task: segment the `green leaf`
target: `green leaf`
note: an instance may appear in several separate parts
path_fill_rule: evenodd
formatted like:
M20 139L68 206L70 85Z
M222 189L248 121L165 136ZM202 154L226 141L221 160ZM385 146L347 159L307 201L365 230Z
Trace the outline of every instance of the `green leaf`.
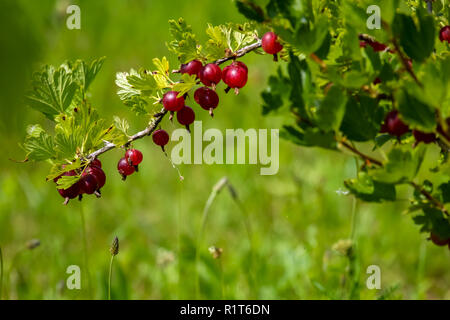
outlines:
M363 95L358 96L358 100L354 97L349 98L347 102L345 114L341 125L340 130L348 139L360 142L368 141L374 139L380 129L380 124L384 116L384 110L378 106L377 100Z
M345 113L346 99L347 101L346 93L343 89L337 86L332 86L329 90L325 97L318 108L315 114L315 119L319 128L325 131L329 131L336 130L340 127L342 121Z
M314 85L312 82L312 78L311 73L305 60L301 60L291 52L290 55L290 61L288 65L288 72L291 83L291 89L289 98L291 102L291 108L301 117L306 119L310 119L309 111L306 109L306 105L312 105L315 98L315 90Z
M27 153L27 157L31 160L41 161L51 159L55 157L55 147L54 143L53 138L49 135L39 126L35 125L27 129L29 135L26 139L23 145L24 148Z
M299 27L293 35L293 36L287 39L283 38L290 43L296 48L305 54L309 54L319 50L323 43L326 39L328 32L328 18L324 16L319 16L315 23L310 22L306 21L301 23Z
M29 106L42 113L51 120L54 120L54 117L59 114L67 111L78 88L78 84L72 79L72 72L66 64L62 64L57 70L52 66L45 66L42 72L37 72L33 75L32 84L33 88L31 92L28 93L27 99Z
M63 176L57 180L57 188L60 189L67 189L80 180L80 176L78 175L74 175L76 176Z
M323 132L316 128L308 128L303 131L300 131L295 128L291 126L284 126L280 133L280 137L290 141L298 145L310 147L318 147L335 150L337 148L334 133L332 132Z
M450 182L446 182L448 183L444 183L439 186L439 189L441 193L442 202L445 203L450 203Z
M117 116L114 116L114 124L115 128L121 132L125 135L128 136L129 125L128 121Z
M372 202L380 202L384 200L389 201L396 201L396 192L395 185L391 184L383 183L375 181L365 172L360 172L357 179L349 179L344 182L346 187L356 196L361 199L365 201Z
M116 92L125 105L129 107L139 115L145 115L150 111L151 101L155 101L154 95L160 90L160 86L168 85L166 78L163 76L160 77L164 83L162 84L158 84L153 75L149 72L143 69L138 72L133 69L131 69L129 73L123 72L116 74L116 84L120 89Z
M424 159L426 149L423 145L419 145L413 150L408 146L396 147L391 150L388 155L388 160L382 168L373 169L369 172L373 179L379 182L391 184L408 183L406 182L412 181L417 174Z
M427 132L432 132L436 127L435 111L426 104L420 101L413 96L409 94L406 90L400 90L396 96L396 100L398 104L398 108L401 115L404 120L413 128L421 130Z
M277 71L277 75L273 75L269 77L268 82L268 87L260 94L264 102L262 109L262 114L265 115L269 113L277 110L283 106L284 102L285 93L291 91L289 78L283 75L281 68L279 67Z
M413 218L414 223L420 226L420 231L428 233L432 232L442 238L450 238L450 224L447 219L444 218L442 211L434 208L424 207L422 213L415 216Z
M412 17L401 13L397 13L394 19L393 28L394 33L397 39L399 39L401 45L407 55L414 60L421 62L428 58L433 51L435 39L435 33L434 18L422 8L418 8L416 12L417 13L418 25L416 25Z
M74 70L74 74L75 80L79 82L80 88L82 88L83 93L85 93L99 72L105 60L105 56L100 58L93 61L89 64L81 60L77 60L74 65L73 70Z
M80 160L81 159L75 159L77 160L72 163L57 163L53 165L50 171L50 175L47 175L46 180L49 181L54 179L62 175L63 173L68 172L72 170L76 170L82 167L83 165Z
M169 29L172 36L174 40L168 43L167 46L169 50L177 55L181 63L186 63L190 61L198 58L201 54L201 47L199 47L195 36L192 32L191 26L186 23L184 19L180 18L177 20L169 20Z

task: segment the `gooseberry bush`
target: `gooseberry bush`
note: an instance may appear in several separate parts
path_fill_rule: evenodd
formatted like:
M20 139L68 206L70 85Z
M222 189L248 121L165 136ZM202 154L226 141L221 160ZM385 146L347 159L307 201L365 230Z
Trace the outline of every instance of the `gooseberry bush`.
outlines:
M107 180L98 157L115 148L124 148L124 156L118 161L117 170L123 179L138 171L138 166L145 165L144 156L134 145L137 140L151 135L154 143L164 151L170 140L169 133L163 129L164 121L175 121L188 130L198 112L205 110L213 116L220 104L220 96L231 91L237 94L246 87L253 67L244 63L243 57L250 53L260 54L267 64L277 63L277 71L271 76L261 94L263 115L277 114L284 117L285 122L280 135L298 146L317 147L350 154L360 159L357 176L344 181L345 187L356 197L365 202L396 201L398 188L411 188L411 201L407 212L434 244L450 247L450 165L449 161L450 139L450 31L449 22L450 6L443 1L362 0L356 1L328 0L240 0L234 2L247 21L240 24L208 25L206 29L207 41L202 44L189 25L182 18L168 21L172 39L166 43L170 53L177 56L179 64L171 68L166 57L153 59L153 66L117 73L118 96L129 110L150 120L148 126L137 134L130 134L128 120L115 117L111 124L100 117L89 101L88 89L103 64L103 58L88 63L81 61L67 62L58 67L46 66L33 76L32 89L27 98L28 104L49 119L54 127L46 130L39 124L29 126L23 146L29 160L50 162L51 167L47 180L56 182L58 191L67 202L84 194L94 194L100 197L100 190ZM379 10L372 15L367 9L375 3Z

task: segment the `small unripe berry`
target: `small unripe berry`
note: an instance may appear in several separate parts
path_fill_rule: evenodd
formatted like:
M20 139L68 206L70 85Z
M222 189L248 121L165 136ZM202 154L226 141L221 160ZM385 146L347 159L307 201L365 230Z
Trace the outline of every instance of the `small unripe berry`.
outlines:
M186 73L190 75L196 75L199 73L203 66L201 62L198 60L193 60L186 64L182 64L180 68L180 73L184 74Z
M179 111L184 106L185 102L184 97L177 97L178 93L179 92L174 91L170 91L163 95L162 103L165 109L169 111L174 112Z
M222 77L222 71L220 67L216 64L215 63L211 63L206 65L201 69L199 73L199 77L202 83L207 86L214 86L219 83Z
M413 134L415 138L417 144L421 142L423 142L426 144L432 143L436 141L436 135L433 133L425 133L421 131L417 130L413 130Z
M440 29L439 34L439 38L441 42L448 41L446 42L450 43L450 26L448 25Z
M143 155L139 150L135 149L130 149L126 151L125 156L125 157L130 165L134 166L138 166L141 163L143 159Z
M168 143L170 138L168 133L164 130L162 129L160 129L153 132L152 139L155 144L161 146L164 152L164 146Z
M279 43L278 38L278 36L273 32L268 32L263 35L261 42L262 40L262 48L266 53L274 55L274 60L277 61L277 56L276 54L282 50L283 46Z
M409 127L399 118L397 110L393 110L387 114L385 118L384 123L381 128L381 132L384 133L388 133L394 136L399 137L408 132L409 132Z
M244 87L247 82L248 78L248 70L245 64L241 62L233 62L232 64L224 68L222 75L223 81L227 84L229 88L238 89ZM237 94L239 90L235 90Z
M135 172L135 167L129 164L125 157L124 157L120 159L118 163L117 168L122 177L123 180L125 180L127 176L128 176Z
M210 111L211 117L213 114L213 109L215 109L218 105L219 101L219 97L215 91L209 88L205 87L200 87L195 91L194 96L195 101L204 109Z
M192 108L188 107L190 106L186 106L181 109L181 110L177 112L177 121L182 125L186 126L189 132L189 125L193 123L195 119L195 113Z
M440 246L444 246L450 243L450 239L444 239L437 235L433 233L430 233L430 239L435 245Z

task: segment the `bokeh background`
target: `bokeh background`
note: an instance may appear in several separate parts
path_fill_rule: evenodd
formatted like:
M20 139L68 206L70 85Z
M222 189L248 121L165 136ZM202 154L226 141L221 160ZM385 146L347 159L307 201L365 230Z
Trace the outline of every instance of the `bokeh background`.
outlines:
M53 183L44 182L49 166L45 163L18 163L10 161L24 159L24 153L19 145L24 139L26 125L34 123L46 124L44 117L26 106L23 99L31 74L43 64L60 64L69 58L90 60L103 56L108 58L91 89L92 101L103 117L111 121L114 114L129 119L132 132L142 129L148 120L136 116L122 104L116 94L115 73L139 67L151 67L151 58L167 56L174 67L177 61L164 45L170 39L167 20L184 17L202 41L207 23L245 22L232 1L134 0L59 1L3 0L0 4L0 134L2 150L0 161L0 244L3 254L5 275L2 299L107 299L107 281L110 256L109 247L115 235L120 239L120 252L115 260L111 297L118 299L353 299L450 299L450 251L432 245L404 213L408 198L407 190L400 190L401 201L383 204L363 204L342 192L344 179L356 175L355 159L348 155L299 147L280 140L280 171L274 176L259 176L259 165L183 165L179 167L186 180L180 182L177 174L161 151L147 138L134 144L145 154L139 173L122 182L115 166L123 151L116 150L101 157L107 177L102 199L87 197L81 203L74 201L64 207ZM284 119L280 116L262 117L260 92L264 89L267 78L276 68L270 57L251 54L243 58L249 69L249 81L239 96L223 94L214 119L197 109L204 128L279 128ZM205 205L214 185L225 175L239 196L236 202L225 188L212 202L202 238L196 256L196 246ZM82 273L82 290L68 290L65 285L68 265L80 265ZM81 6L81 30L68 30L66 8L70 3ZM374 264L381 268L381 290L368 290L366 268ZM86 216L88 267L85 263L80 212ZM215 260L208 250L212 245L223 249L221 257ZM38 239L42 245L30 251L26 245L31 239ZM354 246L351 255L344 251L349 243L349 238ZM175 126L165 120L164 127L171 131Z

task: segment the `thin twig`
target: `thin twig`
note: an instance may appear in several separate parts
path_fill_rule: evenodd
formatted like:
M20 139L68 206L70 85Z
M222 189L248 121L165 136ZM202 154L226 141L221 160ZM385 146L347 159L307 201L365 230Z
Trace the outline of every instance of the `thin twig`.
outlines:
M374 164L382 167L383 165L383 163L382 162L367 155L366 155L358 150L357 149L346 142L342 140L343 141L338 141L338 143L352 152L359 156L367 163L372 163Z

